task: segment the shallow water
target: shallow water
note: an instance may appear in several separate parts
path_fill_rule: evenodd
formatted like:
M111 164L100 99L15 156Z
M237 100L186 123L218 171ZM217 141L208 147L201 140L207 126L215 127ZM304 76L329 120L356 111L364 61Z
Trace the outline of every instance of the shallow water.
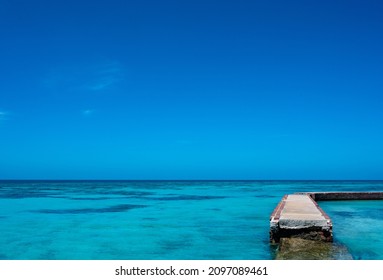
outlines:
M300 191L383 191L383 182L373 181L364 182L316 181L146 181L83 181L77 182L61 181L0 181L0 204L2 210L0 216L0 259L147 259L273 259L273 249L269 244L269 216L283 195ZM379 239L378 233L383 230L382 201L370 201L359 204L354 202L326 202L320 203L333 220L336 241L345 244L356 259L382 259L383 243ZM349 234L349 228L354 228L353 235Z
M383 240L382 236L383 224L383 200L378 201L339 201L319 202L320 205L332 219L334 236L335 241L339 241L347 245L350 252L354 259L374 259L383 260Z

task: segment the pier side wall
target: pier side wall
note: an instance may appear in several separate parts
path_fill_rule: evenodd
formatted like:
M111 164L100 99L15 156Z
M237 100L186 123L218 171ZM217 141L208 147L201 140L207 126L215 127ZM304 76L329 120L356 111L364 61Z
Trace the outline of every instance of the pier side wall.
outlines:
M383 198L383 192L320 192L316 193L307 193L316 201L320 201L339 200L382 200Z

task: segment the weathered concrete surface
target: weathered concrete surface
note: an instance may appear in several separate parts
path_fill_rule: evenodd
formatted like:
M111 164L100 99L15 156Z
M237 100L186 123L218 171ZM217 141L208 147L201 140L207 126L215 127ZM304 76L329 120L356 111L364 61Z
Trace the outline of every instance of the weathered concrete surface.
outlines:
M270 241L273 243L278 243L281 237L299 236L306 239L326 241L332 241L332 224L331 220L308 194L294 194L285 196L283 198L270 217Z
M281 238L280 242L279 247L276 253L275 259L280 260L349 260L353 259L351 255L345 246L328 242L321 242L310 240L298 238Z

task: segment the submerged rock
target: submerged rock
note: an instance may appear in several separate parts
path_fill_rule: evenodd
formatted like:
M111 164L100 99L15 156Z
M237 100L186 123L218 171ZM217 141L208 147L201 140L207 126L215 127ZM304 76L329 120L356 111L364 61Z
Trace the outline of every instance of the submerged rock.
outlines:
M313 240L309 240L300 238L281 238L278 250L277 249L276 258L278 260L349 260L353 259L347 248L343 245L329 242L325 242Z

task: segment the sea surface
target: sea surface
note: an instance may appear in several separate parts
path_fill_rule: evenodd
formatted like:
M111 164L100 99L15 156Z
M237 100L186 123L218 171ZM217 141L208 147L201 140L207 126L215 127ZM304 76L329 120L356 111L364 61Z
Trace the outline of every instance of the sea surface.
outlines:
M284 194L306 191L383 191L383 181L0 181L0 259L49 260L92 260L101 259L105 260L138 259L154 260L193 259L203 260L242 259L274 259L275 248L269 245L269 216ZM383 201L320 202L321 206L333 220L335 242L347 246L354 259L383 259Z

